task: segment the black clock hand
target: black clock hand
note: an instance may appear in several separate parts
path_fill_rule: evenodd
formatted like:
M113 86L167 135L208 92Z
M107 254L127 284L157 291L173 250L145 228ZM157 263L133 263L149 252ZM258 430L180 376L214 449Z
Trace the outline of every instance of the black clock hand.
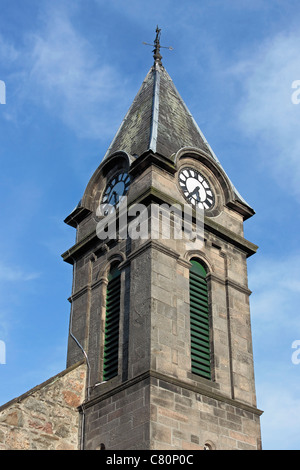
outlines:
M200 202L200 193L199 195L200 186L196 186L192 192L191 191L190 196L194 196L196 198L197 202Z

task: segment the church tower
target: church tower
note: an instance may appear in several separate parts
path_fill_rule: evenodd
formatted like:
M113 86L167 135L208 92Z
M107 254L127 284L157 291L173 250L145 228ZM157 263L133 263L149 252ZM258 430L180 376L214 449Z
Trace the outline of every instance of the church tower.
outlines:
M85 358L87 369L86 397L80 408L82 448L115 450L154 449L168 450L235 449L260 449L260 411L257 407L254 374L247 274L247 258L256 252L257 247L243 237L243 222L254 214L253 210L236 190L190 113L161 62L160 47L160 31L157 27L154 45L154 62L102 161L89 182L80 203L64 221L76 229L76 243L62 255L64 260L73 265L73 282L67 362L68 368ZM181 214L189 214L184 220Z

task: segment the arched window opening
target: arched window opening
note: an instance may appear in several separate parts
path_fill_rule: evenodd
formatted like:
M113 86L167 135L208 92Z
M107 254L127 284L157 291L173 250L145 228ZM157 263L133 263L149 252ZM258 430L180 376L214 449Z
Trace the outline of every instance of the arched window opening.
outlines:
M111 269L108 277L108 281L106 297L106 307L105 330L104 349L103 372L103 380L107 381L118 374L119 339L120 304L120 290L121 292L120 271L115 267Z
M190 270L189 289L190 287L190 324L191 346L191 367L193 373L211 380L210 345L209 307L208 302L208 289L206 277L207 273L206 269L201 262L193 258L191 261L192 266Z

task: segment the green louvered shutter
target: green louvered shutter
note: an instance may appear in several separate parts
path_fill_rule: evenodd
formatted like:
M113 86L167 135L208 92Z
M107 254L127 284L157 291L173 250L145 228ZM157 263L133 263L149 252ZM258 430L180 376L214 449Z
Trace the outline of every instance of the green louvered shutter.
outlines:
M191 260L192 266L190 270L190 280L189 284L190 288L190 319L191 341L191 358L192 372L207 379L211 379L210 352L209 310L208 307L208 291L206 277L206 271L202 264L195 260Z
M106 310L105 331L104 354L103 376L103 380L108 380L117 375L118 373L118 361L119 339L119 330L120 308L120 272L115 268L110 274L108 280L106 300Z

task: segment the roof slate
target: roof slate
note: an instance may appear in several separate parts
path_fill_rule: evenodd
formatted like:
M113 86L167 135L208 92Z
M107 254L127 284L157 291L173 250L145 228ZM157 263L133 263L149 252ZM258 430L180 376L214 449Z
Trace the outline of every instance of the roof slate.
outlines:
M121 125L105 156L105 158L117 151L121 150L133 155L139 156L148 150L157 152L169 158L180 149L187 146L194 147L209 151L204 139L200 132L198 127L179 94L171 78L163 66L156 63L150 69L144 81Z
M223 169L218 159L211 148L180 95L166 69L156 61L149 71L123 121L104 157L106 159L115 152L124 151L130 155L138 157L150 150L172 160L175 154L184 147L197 148L203 150ZM238 192L230 181L237 200L250 207Z

